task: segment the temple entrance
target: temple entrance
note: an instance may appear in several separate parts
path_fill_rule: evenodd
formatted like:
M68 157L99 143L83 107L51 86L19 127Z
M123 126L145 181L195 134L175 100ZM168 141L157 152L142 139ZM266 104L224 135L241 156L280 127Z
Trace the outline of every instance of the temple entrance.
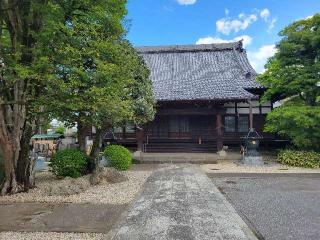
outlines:
M169 128L168 137L172 139L187 139L191 138L190 129L190 117L186 116L176 116L172 115L174 116L169 116L169 122L168 120L169 125Z
M217 135L215 128L216 128L216 120L214 115L206 115L202 116L192 115L170 115L160 116L158 115L153 122L149 123L146 129L146 133L150 139L187 139L191 139L195 142L208 139L216 139Z

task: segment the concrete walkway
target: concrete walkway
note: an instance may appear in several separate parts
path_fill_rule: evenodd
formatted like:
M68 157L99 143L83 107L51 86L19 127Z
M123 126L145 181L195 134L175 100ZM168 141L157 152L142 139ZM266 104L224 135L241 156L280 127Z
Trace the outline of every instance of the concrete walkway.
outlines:
M142 193L129 212L118 225L118 227L109 233L110 239L117 240L129 239L127 240L178 239L188 240L195 239L200 240L229 239L256 239L252 232L221 193L218 190L208 177L202 172L198 166L187 164L181 164L179 165L169 165L154 172L148 180Z

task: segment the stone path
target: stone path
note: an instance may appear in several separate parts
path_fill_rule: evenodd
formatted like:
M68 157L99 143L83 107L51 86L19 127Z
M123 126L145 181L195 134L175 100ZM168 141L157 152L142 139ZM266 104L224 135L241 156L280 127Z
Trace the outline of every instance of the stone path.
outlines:
M218 190L208 177L195 165L182 164L180 165L170 165L154 172L149 178L139 198L134 204L132 208L122 220L116 229L113 229L109 234L110 239L115 240L128 240L179 239L188 240L194 239L198 240L231 239L256 239L252 232L221 193Z

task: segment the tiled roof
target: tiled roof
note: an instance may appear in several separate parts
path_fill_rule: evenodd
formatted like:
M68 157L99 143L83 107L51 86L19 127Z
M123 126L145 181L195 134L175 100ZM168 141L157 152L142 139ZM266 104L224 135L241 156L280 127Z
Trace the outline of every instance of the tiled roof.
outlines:
M247 58L246 52L242 47L242 41L238 42L216 44L194 45L164 46L150 47L140 47L136 49L143 57L151 72L151 79L153 83L155 97L159 101L182 100L210 100L245 99L252 98L255 96L244 89L253 88L258 88L262 87L255 80L257 74L251 66Z

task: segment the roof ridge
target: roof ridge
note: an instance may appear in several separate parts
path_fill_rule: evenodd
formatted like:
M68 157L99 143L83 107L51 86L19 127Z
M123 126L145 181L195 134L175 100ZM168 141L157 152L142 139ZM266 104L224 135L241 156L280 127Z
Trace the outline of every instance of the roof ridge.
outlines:
M136 47L136 50L140 53L152 53L171 52L186 52L213 51L232 50L237 49L235 50L244 51L242 41L235 41L237 42L221 43L205 44L177 45L155 46L148 46Z

